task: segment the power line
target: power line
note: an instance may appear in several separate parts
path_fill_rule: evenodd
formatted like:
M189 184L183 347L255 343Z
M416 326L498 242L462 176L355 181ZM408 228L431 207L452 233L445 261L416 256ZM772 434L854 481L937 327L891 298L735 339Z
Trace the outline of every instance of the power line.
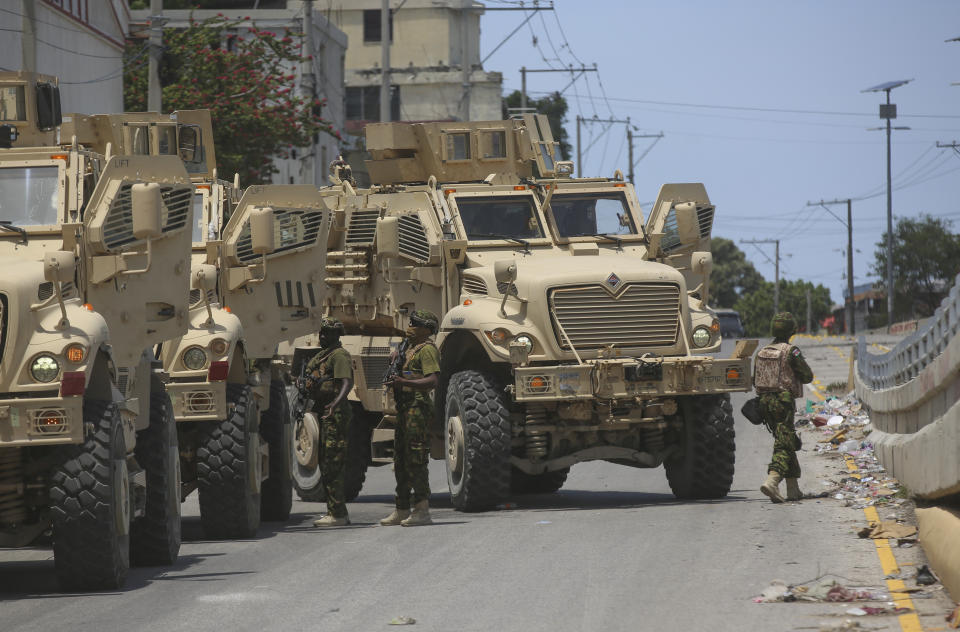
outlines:
M35 36L33 37L36 41L61 51L92 58L111 59L122 59L124 55L98 55L89 53L85 53L53 44ZM21 34L24 32L20 29L0 28L0 31L12 32Z

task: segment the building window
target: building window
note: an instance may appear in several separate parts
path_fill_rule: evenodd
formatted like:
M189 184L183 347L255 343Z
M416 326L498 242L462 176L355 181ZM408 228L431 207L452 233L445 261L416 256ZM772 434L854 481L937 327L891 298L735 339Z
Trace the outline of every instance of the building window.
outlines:
M346 87L346 120L380 121L380 86L365 86L361 87ZM398 86L391 86L390 113L391 120L396 121L400 119L400 92Z
M363 42L381 42L382 38L381 27L381 10L377 9L363 10ZM389 38L392 43L393 40L393 12L391 11L389 18Z

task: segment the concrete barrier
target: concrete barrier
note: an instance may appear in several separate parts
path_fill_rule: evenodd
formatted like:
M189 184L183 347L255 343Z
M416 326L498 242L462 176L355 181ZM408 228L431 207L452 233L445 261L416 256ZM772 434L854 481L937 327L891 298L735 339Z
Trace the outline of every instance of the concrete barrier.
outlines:
M869 355L864 337L859 339L855 377L855 393L869 411L873 430L869 438L882 465L906 486L914 497L936 502L957 498L960 493L960 275L952 290L933 316L889 352L881 355ZM956 511L918 511L921 542L930 561L954 597L960 597L960 558L957 554L960 537L960 515Z

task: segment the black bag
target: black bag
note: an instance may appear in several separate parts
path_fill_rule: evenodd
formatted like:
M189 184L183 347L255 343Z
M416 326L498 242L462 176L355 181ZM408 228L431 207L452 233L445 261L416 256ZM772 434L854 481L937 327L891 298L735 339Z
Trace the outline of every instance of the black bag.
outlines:
M753 397L755 398L748 399L741 409L741 412L744 417L754 425L763 425L764 421L759 409L759 397Z
M802 440L798 432L794 432L794 450L799 452L802 448Z

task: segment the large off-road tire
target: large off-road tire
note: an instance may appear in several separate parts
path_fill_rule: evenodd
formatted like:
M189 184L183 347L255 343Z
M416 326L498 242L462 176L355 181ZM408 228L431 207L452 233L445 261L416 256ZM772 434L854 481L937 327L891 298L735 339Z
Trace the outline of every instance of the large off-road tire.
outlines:
M138 434L135 449L136 460L145 471L146 479L146 494L144 514L134 519L131 528L131 560L134 565L144 566L172 565L177 559L181 542L181 530L180 461L177 437L176 423L170 398L161 382L151 383L150 416L148 428Z
M218 422L208 422L202 431L197 454L197 465L199 500L202 528L207 538L218 539L248 538L255 535L260 523L260 463L257 406L251 389L247 384L227 384L228 417Z
M461 511L479 511L494 507L507 498L510 491L511 468L510 461L511 435L511 420L503 388L490 377L481 372L469 370L454 373L449 380L445 405L445 422L444 433L448 484L453 506Z
M260 433L269 445L269 477L262 482L260 515L262 521L286 521L291 513L293 488L292 479L292 453L290 448L292 431L290 408L284 383L280 380L273 380L271 384L270 397L270 407L261 414Z
M518 494L542 494L553 493L559 490L565 482L569 473L569 468L547 472L537 475L531 475L513 467L511 475L511 492Z
M683 419L683 429L679 454L664 463L670 487L676 497L686 499L713 499L725 497L732 486L735 464L735 439L734 422L729 395L685 397L680 400L680 413Z
M50 492L55 565L60 587L65 590L85 590L116 589L123 585L129 568L130 518L130 483L126 460L126 447L119 411L111 401L87 400L83 407L83 421L93 427L83 444L67 448L63 462L54 470Z
M344 480L344 497L346 502L351 502L358 497L362 489L370 459L370 441L372 428L369 421L370 414L365 411L359 402L351 402L352 418L348 438L346 468ZM296 462L292 465L294 469L294 487L300 500L307 502L322 502L326 500L318 464L317 468L308 468ZM322 458L323 446L318 444L313 448L319 452L318 463ZM294 437L292 441L298 441L301 437Z

